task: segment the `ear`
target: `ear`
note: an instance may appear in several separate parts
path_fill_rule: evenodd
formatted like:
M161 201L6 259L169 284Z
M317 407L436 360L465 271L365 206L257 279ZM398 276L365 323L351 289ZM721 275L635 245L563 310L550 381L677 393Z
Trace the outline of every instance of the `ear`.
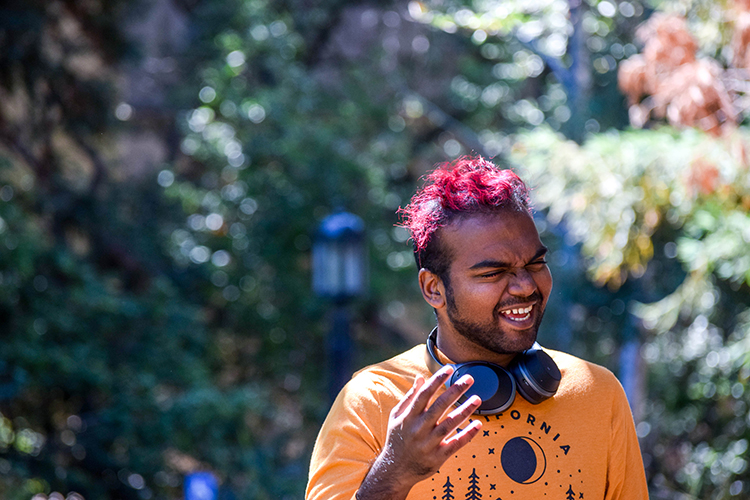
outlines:
M419 272L418 278L420 287L423 297L427 303L435 309L440 309L446 306L446 297L444 284L438 276L429 270L422 268Z

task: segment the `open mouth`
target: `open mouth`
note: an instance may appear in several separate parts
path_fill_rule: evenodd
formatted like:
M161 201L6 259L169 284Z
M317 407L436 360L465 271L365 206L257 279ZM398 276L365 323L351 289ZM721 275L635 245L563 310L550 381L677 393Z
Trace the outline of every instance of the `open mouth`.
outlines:
M527 320L531 317L531 313L535 305L531 305L523 308L513 308L500 311L500 314L511 321L520 322Z

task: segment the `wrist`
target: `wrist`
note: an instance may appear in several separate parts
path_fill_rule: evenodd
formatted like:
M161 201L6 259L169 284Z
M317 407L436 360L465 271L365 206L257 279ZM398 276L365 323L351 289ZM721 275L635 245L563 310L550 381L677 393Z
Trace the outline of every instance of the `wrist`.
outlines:
M404 500L418 480L413 480L406 475L404 470L399 468L388 456L387 452L384 450L377 458L359 488L355 495L356 500Z

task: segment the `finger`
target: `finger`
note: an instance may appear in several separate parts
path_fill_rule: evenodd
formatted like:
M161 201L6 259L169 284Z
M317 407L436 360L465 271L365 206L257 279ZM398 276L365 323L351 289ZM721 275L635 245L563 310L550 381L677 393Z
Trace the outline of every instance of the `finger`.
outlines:
M474 379L469 375L465 375L447 389L447 391L435 400L427 412L426 418L434 421L435 425L445 415L449 408L459 400L474 383Z
M465 423L477 409L478 409L482 402L479 396L474 395L453 411L444 419L440 423L436 428L436 433L442 436L445 436L450 434L456 429Z
M440 387L444 385L445 383L453 373L454 369L451 365L447 365L438 370L417 392L415 400L414 398L413 408L416 413L421 413L425 411L429 402L436 393Z
M417 375L412 386L409 390L396 405L392 411L392 415L397 418L403 411L411 405L420 387L425 383L425 378L421 375Z
M467 444L478 434L482 427L482 423L478 420L474 420L470 425L454 436L446 440L441 447L441 451L446 457L454 454L461 448Z

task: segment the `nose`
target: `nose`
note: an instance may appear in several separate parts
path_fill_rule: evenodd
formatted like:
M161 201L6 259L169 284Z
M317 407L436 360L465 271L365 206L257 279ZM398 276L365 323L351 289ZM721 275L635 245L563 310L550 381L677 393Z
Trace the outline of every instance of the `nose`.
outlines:
M538 290L537 284L529 272L524 268L520 268L512 272L508 286L508 292L512 295L520 297L528 297Z

